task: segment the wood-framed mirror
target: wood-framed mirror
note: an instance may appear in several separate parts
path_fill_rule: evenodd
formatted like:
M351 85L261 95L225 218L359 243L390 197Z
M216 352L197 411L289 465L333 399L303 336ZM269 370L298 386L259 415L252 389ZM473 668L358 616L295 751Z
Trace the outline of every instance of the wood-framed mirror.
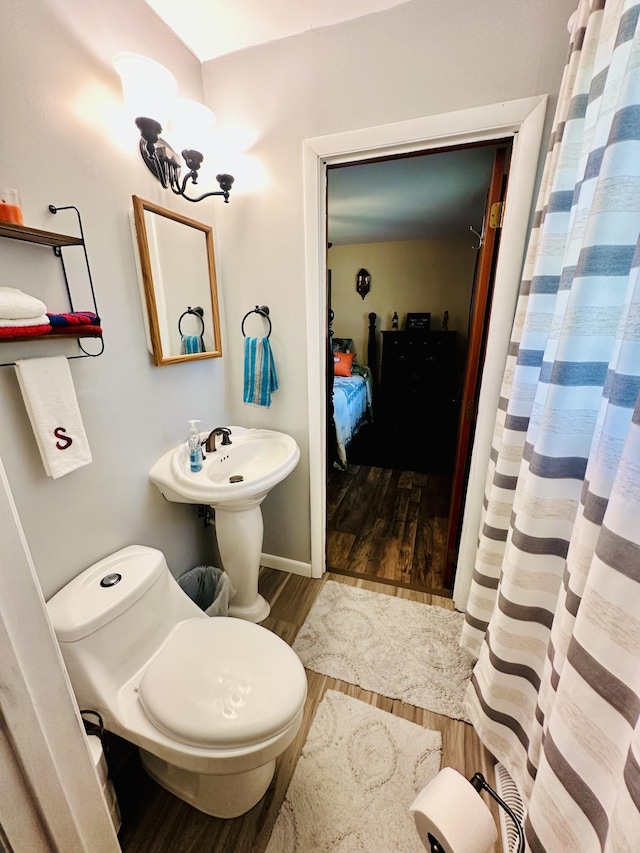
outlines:
M222 355L219 311L212 227L143 199L133 195L133 216L134 244L137 248L141 289L143 289L149 348L156 366L218 357Z

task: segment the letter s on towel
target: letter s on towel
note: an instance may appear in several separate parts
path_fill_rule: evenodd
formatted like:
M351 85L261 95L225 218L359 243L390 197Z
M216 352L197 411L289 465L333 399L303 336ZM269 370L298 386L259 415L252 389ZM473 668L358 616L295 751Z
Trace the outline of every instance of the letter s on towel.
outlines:
M73 439L69 436L65 435L66 431L65 427L57 427L54 431L55 437L62 440L63 444L60 441L56 442L56 446L59 450L63 450L68 448L73 443Z

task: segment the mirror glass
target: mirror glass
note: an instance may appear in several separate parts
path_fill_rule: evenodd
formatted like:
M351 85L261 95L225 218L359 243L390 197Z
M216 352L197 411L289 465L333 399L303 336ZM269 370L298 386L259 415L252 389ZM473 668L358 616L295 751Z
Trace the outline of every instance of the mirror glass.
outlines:
M218 357L222 355L219 314L212 230L210 226L133 196L133 220L139 260L139 269L145 300L151 351L156 365Z

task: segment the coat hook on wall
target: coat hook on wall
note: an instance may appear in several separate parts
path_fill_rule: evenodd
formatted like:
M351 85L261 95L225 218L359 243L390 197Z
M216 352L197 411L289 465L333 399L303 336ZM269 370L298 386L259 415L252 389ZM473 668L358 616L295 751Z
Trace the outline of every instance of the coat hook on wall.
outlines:
M484 234L484 227L482 233L477 232L473 227L474 226L469 226L469 230L478 238L478 245L470 247L476 251L477 251L481 248L483 244Z

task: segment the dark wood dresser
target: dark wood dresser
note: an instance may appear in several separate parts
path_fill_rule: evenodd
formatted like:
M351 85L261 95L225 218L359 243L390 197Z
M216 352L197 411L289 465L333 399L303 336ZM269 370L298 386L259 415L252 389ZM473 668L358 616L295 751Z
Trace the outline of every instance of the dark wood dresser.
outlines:
M439 445L440 452L444 452L455 438L455 419L458 391L456 384L455 353L456 331L435 331L407 330L407 331L382 331L382 349L379 414L389 429L397 430L397 440L402 442L416 438L423 442Z

